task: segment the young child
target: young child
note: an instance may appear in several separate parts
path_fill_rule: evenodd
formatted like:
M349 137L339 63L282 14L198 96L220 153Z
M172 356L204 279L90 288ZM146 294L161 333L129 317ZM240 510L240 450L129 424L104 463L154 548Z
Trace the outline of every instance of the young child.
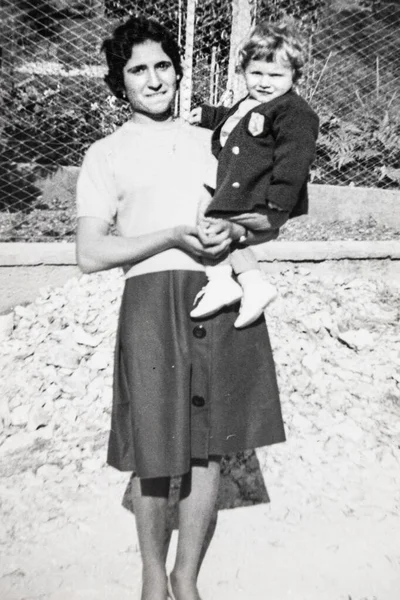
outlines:
M307 183L311 164L314 158L318 127L318 117L305 100L296 93L294 86L301 76L304 60L301 39L292 26L286 23L274 24L265 22L256 26L239 50L239 68L245 79L248 95L231 108L203 105L191 111L190 122L214 130L212 137L212 150L218 161L217 177L215 191L206 185L213 198L199 209L198 229L203 235L212 234L214 219L222 218L243 226L243 234L231 248L230 256L217 264L206 267L207 284L195 299L195 308L190 312L193 318L205 317L241 299L241 308L234 327L245 327L260 317L268 303L277 295L275 289L265 278L252 251L247 245L252 243L252 230L269 231L272 239L277 237L280 227L290 218L308 213ZM232 277L232 269L237 277L238 284Z

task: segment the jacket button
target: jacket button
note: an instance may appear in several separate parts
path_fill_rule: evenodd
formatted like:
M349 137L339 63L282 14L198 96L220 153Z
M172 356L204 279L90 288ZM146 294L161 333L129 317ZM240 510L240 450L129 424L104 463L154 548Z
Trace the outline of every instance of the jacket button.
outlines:
M238 146L234 146L233 148L232 146L232 153L236 155L238 155L240 152L240 148Z
M203 397L199 396L193 396L192 400L192 404L196 407L203 407L205 403L205 399Z
M238 182L234 182L232 185L233 188L238 188L240 187L240 183Z
M193 328L193 334L196 338L201 339L205 337L206 335L206 331L204 327L205 326L199 325Z

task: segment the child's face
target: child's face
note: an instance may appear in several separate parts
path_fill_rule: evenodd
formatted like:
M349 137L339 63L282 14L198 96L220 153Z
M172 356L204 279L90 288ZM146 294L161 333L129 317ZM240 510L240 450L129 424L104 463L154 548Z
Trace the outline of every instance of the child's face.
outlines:
M288 62L277 56L274 62L268 62L264 60L251 60L244 71L244 76L248 92L251 98L263 103L268 102L283 95L291 89L293 85L293 79L294 73L292 68Z

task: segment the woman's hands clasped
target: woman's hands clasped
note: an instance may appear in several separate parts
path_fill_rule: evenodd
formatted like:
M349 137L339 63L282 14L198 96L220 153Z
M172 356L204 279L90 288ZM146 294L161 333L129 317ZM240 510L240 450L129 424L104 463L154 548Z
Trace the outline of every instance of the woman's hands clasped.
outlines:
M233 240L233 227L229 227L230 223L222 221L213 223L207 230L201 227L195 227L184 225L176 226L174 232L177 247L186 252L200 258L219 258L227 252Z

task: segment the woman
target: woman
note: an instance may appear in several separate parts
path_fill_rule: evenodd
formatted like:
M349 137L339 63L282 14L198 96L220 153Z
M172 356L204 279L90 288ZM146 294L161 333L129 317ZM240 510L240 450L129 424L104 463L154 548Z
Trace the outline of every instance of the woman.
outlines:
M182 73L178 47L168 33L157 22L132 17L104 43L109 70L106 81L116 96L130 102L132 118L112 134L92 144L85 157L78 182L77 197L78 212L77 257L81 270L88 273L122 266L126 275L115 353L114 397L107 463L120 470L135 472L132 493L143 565L142 600L200 600L196 582L216 501L222 455L285 440L273 362L267 331L261 319L251 327L238 332L233 326L238 307L227 308L211 318L195 322L189 316L194 297L205 281L202 259L219 257L246 232L242 226L222 222L208 239L200 239L195 226L197 206L212 158L200 131L172 117L177 85ZM167 501L171 476L182 475L179 508L179 536L175 565L168 581L165 570ZM269 239L269 233L248 232L248 243L257 243ZM109 235L109 226L115 220L119 236Z

